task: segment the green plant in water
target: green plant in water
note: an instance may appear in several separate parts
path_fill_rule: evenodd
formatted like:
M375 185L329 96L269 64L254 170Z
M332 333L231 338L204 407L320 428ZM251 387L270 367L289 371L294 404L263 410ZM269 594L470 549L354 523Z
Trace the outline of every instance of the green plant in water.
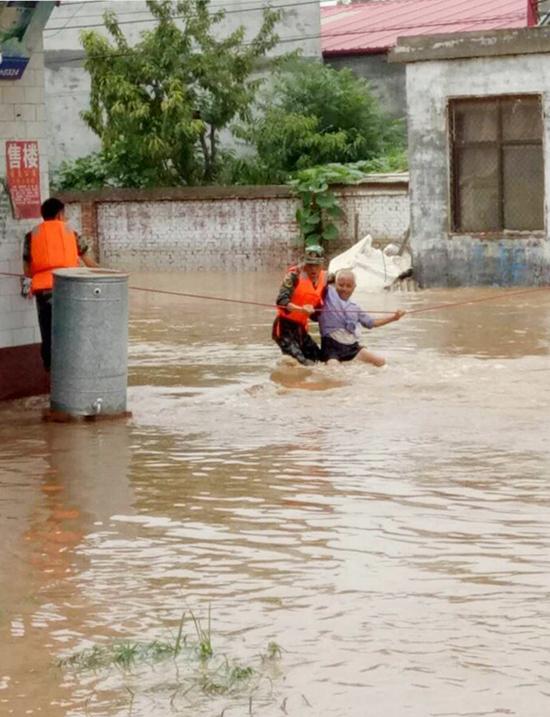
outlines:
M95 646L83 650L68 657L58 660L57 665L62 668L71 668L81 671L94 671L112 666L116 666L124 670L129 670L139 662L159 662L169 658L176 658L187 645L186 639L183 633L185 617L183 612L175 640L171 642L156 640L146 643L135 641L116 641L109 645L101 646Z
M265 683L272 683L267 673L267 662L278 659L281 655L281 648L274 642L268 643L266 651L255 666L243 664L224 655L215 655L212 644L211 613L209 608L206 626L191 612L194 633L193 640L184 635L185 615L182 615L175 638L170 641L155 640L146 642L128 640L116 641L111 644L91 647L58 661L58 667L84 672L117 668L126 673L144 664L154 664L168 659L177 660L177 683L171 699L172 707L178 695L189 703L190 696L195 695L239 697L246 695L252 696ZM132 700L136 697L132 691ZM188 669L182 670L182 665Z
M240 664L231 662L226 658L215 668L203 671L197 681L197 685L204 694L213 695L220 695L235 694L241 692L252 680L257 672L250 666L241 666Z
M237 664L230 668L229 677L231 681L237 683L242 681L249 680L254 674L254 669L249 666L243 667Z
M182 644L185 644L185 639L183 635L183 629L185 617L185 613L183 613L179 624L177 636L176 635L175 647L176 655L181 651Z
M58 667L75 669L79 671L94 671L112 666L118 667L124 670L129 670L136 664L142 662L158 662L168 658L174 658L181 650L174 644L156 640L150 643L145 643L125 641L116 642L106 646L96 646L86 649L67 658L63 658L57 662Z
M270 641L267 646L267 649L265 657L270 660L276 660L281 658L282 654L282 649L275 641Z
M208 616L207 630L202 627L200 620L191 612L191 617L193 621L197 637L197 649L200 660L208 660L214 655L211 639L211 609L209 605Z

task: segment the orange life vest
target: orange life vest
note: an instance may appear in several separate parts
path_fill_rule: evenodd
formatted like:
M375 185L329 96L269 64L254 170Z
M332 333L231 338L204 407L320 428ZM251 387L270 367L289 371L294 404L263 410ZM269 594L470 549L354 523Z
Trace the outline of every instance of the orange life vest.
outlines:
M63 221L57 220L47 220L36 227L31 231L30 252L30 259L31 288L32 292L50 290L53 286L53 277L52 270L60 268L69 268L79 266L78 247L75 233L69 229Z
M290 300L290 302L299 306L311 305L319 308L322 304L322 297L323 291L326 285L326 272L322 270L315 286L305 272L297 267L292 267L287 271L292 272L300 271L299 279L295 287ZM287 320L293 321L301 325L307 330L309 322L309 318L307 314L296 311L287 311L282 307L278 307L278 316Z

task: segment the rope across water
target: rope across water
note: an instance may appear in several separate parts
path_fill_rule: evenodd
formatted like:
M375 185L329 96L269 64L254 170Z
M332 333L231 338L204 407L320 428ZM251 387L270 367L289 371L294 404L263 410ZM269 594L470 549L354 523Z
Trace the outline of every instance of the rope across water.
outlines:
M447 309L474 304L497 300L501 298L510 298L549 290L550 286L538 286L515 291L501 292L493 295L480 297L454 302L442 303L429 305L414 309L407 310L405 315L409 315ZM129 285L129 289L142 292L196 299L255 306L272 310L276 310L277 306L273 304L240 299L192 293L149 288ZM16 278L23 278L23 274L0 272L0 276ZM395 311L371 310L365 310L371 314L383 314L390 315Z

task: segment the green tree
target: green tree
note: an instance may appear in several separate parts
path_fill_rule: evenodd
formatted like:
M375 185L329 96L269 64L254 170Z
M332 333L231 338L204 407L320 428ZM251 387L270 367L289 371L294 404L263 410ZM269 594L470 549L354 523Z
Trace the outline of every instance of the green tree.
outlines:
M51 176L51 193L61 190L80 190L85 191L113 185L110 171L101 152L97 152L74 160L65 161L55 170Z
M139 42L131 47L121 29L114 13L106 13L104 20L110 37L105 38L95 31L82 32L82 40L86 55L85 66L91 77L90 108L82 116L102 142L101 155L82 160L80 170L95 169L109 176L113 185L135 186L174 185L208 183L214 179L219 167L219 132L235 120L247 121L261 80L253 76L259 61L279 40L274 30L280 14L270 9L265 9L261 28L251 41L244 42L245 30L242 26L223 39L215 37L215 29L224 18L224 11L209 12L209 0L148 0L147 5L157 22L153 30L144 32ZM60 173L66 175L70 168L66 167Z
M395 169L404 165L404 133L402 123L389 118L381 111L366 82L358 78L348 69L336 70L328 66L304 60L294 60L282 67L276 75L272 88L260 104L260 111L254 121L240 129L240 135L253 145L257 152L257 159L249 162L248 172L254 174L251 168L255 161L261 167L254 170L268 181L285 181L289 174L307 168L330 163L349 163L393 156L393 161L379 163Z

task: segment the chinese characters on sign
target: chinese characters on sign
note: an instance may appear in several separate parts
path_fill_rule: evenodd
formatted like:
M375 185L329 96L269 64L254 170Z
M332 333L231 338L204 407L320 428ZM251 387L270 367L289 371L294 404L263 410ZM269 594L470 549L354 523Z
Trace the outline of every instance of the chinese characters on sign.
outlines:
M6 150L7 183L12 203L15 219L27 219L40 217L40 176L38 143L34 141L6 141Z

